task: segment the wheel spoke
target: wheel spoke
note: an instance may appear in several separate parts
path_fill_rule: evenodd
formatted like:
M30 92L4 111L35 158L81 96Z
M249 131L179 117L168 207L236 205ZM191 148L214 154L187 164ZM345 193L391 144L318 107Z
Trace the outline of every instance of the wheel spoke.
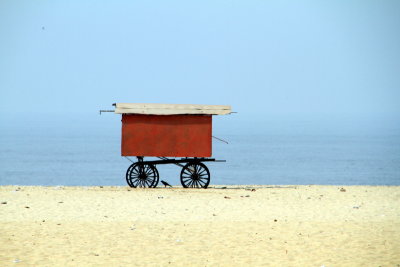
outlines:
M140 181L141 180L135 179L137 180L132 181L132 185L135 187L137 187Z
M140 177L131 175L129 178L131 179L129 180L137 179Z
M185 174L190 175L193 173L187 169L185 169L184 172Z
M149 165L146 165L146 168L145 173L148 174L152 173L153 171Z
M156 177L154 176L150 176L149 179L149 181L154 182L156 179Z
M139 173L135 173L131 172L130 175L132 177L139 177L140 174Z
M140 165L139 168L139 173L142 174L144 173L144 170L145 166L144 165Z
M146 179L145 181L148 187L150 187L152 183L149 179Z

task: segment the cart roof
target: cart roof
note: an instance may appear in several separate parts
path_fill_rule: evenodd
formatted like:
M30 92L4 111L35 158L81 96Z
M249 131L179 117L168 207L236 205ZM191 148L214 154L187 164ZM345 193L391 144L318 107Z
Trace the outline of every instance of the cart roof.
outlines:
M190 114L215 115L225 115L231 113L231 106L227 105L204 105L182 104L156 104L134 103L114 103L115 109L114 113L119 114L137 114L160 115L167 115Z

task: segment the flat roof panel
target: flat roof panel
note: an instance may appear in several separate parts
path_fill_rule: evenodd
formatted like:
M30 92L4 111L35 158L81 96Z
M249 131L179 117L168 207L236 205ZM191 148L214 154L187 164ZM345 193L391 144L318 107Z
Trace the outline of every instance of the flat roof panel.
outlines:
M209 105L187 104L158 104L136 103L116 103L115 106L116 107L114 112L117 114L136 114L159 115L173 115L186 114L219 115L225 115L231 113L231 106L227 105Z

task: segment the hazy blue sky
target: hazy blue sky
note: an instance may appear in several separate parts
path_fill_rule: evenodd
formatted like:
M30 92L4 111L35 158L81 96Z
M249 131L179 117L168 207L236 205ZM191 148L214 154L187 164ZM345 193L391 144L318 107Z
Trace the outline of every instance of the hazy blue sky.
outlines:
M101 108L111 108L110 103L117 102L231 104L242 119L256 115L271 118L286 116L313 117L373 117L400 118L400 1L32 1L0 0L0 116L8 116L13 112L26 113L66 113L71 111L93 115Z

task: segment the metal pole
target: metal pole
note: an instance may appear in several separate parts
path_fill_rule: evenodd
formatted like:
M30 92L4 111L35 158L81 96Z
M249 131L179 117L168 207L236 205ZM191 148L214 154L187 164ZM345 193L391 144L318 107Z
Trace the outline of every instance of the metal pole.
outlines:
M227 144L230 144L228 142L224 140L214 136L211 136L214 138Z

